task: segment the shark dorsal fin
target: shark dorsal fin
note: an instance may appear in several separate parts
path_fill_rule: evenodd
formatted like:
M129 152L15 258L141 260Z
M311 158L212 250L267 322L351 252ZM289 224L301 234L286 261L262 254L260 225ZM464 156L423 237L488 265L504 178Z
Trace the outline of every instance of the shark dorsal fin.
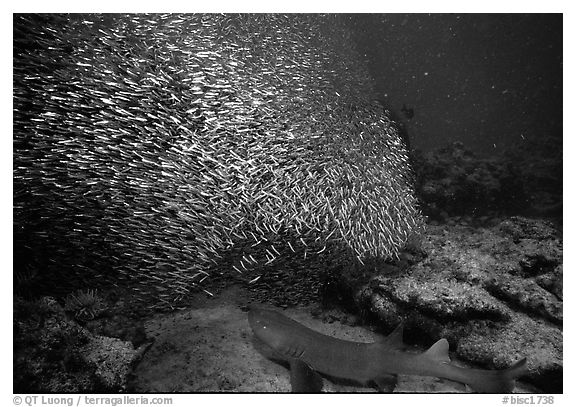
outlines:
M387 336L382 338L377 342L382 345L383 345L392 349L400 349L404 348L403 337L403 332L404 324L400 323L394 330L394 331Z
M438 341L431 346L423 355L435 361L445 363L450 363L449 353L448 355L449 346L448 341L443 338Z

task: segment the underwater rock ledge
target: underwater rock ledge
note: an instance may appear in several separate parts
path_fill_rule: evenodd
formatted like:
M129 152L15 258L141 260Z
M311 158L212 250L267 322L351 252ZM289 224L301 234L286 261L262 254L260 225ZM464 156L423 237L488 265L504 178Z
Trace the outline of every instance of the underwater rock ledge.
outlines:
M128 378L134 366L148 346L144 345L135 350L132 343L115 338L93 334L68 317L63 309L54 298L44 297L34 301L29 301L16 297L14 303L14 348L13 371L14 384L13 391L18 393L112 393L127 391Z
M512 217L492 227L475 229L467 226L429 226L422 246L423 258L402 269L392 268L361 282L349 280L346 284L356 284L354 298L355 304L390 330L403 319L406 325L406 338L409 342L427 345L439 337L446 337L458 357L486 368L503 368L522 357L527 357L529 373L525 379L546 392L562 392L562 342L562 239L552 223L520 217Z

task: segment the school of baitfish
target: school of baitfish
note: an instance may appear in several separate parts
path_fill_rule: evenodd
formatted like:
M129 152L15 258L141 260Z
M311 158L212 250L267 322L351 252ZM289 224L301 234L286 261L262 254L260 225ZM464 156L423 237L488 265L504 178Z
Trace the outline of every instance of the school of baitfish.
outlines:
M310 257L343 248L360 262L369 257L391 258L423 224L413 191L413 179L406 150L393 122L381 106L370 101L376 96L366 67L353 45L344 15L217 15L213 14L14 15L14 231L16 268L37 269L56 286L73 285L83 287L91 280L129 281L137 295L158 307L174 306L209 277L209 267L220 260L222 253L240 245L244 248L229 270L255 282L259 277L253 270L272 263L284 253Z

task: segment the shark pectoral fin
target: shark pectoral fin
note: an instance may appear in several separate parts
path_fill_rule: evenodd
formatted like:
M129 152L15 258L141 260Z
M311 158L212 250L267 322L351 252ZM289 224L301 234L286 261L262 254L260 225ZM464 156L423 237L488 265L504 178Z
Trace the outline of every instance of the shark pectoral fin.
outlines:
M298 359L290 359L290 375L292 390L293 393L317 393L321 392L323 385L323 381L322 377L304 362Z
M391 349L401 349L405 348L403 341L403 330L404 324L400 323L394 330L394 331L387 336L379 340L378 343L382 344Z
M374 382L378 388L380 392L384 392L389 393L393 392L397 384L397 376L395 375L389 374L391 375L382 375L378 377L373 379Z
M430 347L427 351L423 353L423 356L428 358L437 362L446 363L450 363L449 353L448 355L449 346L448 341L443 338L438 341Z

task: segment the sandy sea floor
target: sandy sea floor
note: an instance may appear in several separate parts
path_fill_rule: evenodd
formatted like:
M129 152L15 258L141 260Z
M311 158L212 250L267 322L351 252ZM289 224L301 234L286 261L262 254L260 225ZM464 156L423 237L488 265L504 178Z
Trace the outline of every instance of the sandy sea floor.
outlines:
M290 392L289 372L286 367L270 359L271 351L255 339L248 324L247 313L248 297L242 288L232 286L215 298L203 298L198 300L190 310L168 315L158 315L146 322L147 335L155 340L137 367L130 385L132 391L139 392ZM325 334L343 339L362 342L373 342L378 336L365 327L349 325L355 318L338 310L320 311L320 306L310 305L305 307L290 308L280 311L310 328ZM468 391L464 385L447 380L430 377L406 376L400 375L394 392L411 393L463 393ZM375 392L373 388L333 382L324 378L323 392ZM514 392L533 392L530 387L518 382ZM424 349L408 348L407 352L422 352ZM452 358L453 364L466 365Z

